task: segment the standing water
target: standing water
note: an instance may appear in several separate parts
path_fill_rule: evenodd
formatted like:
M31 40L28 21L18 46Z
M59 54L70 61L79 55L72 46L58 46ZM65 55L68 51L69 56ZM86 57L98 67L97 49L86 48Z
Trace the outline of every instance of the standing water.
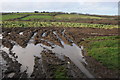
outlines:
M42 44L43 43L35 45L33 43L34 36L38 33L34 33L33 37L31 39L25 48L23 48L17 44L14 45L11 51L14 53L17 53L14 55L19 57L16 60L21 64L22 64L21 68L21 72L24 72L26 69L29 77L30 77L31 73L32 74L34 67L34 62L35 56L40 57L41 57L40 53L45 49L43 48L47 48L47 49L52 51L57 54L61 54L65 56L70 58L70 59L83 73L89 78L94 78L89 72L83 65L82 63L83 63L87 64L84 58L83 58L84 56L82 54L82 49L77 46L76 44L72 43L72 46L64 43L64 41L62 41L59 37L56 32L53 32L57 37L60 41L61 43L64 47L61 47L57 45L53 44L51 45L55 45L54 48L52 48ZM6 52L10 56L9 51L10 50L5 47L2 47L2 50ZM47 41L45 42L52 43L48 41ZM14 59L14 57L10 57L12 58Z

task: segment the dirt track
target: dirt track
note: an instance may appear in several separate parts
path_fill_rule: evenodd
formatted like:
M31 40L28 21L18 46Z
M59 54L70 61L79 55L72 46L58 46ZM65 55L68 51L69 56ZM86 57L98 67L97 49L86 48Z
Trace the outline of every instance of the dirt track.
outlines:
M72 49L74 56L76 52L75 50L74 52L74 47L77 51L78 49L79 48L73 45L74 43L77 44L84 40L85 38L97 36L109 36L118 35L118 29L106 29L86 28L70 28L44 27L45 28L39 27L35 27L37 28L3 28L2 31L3 38L2 41L3 50L1 51L2 55L2 56L7 63L8 66L6 71L4 73L3 71L4 78L12 77L17 78L25 78L29 77L36 78L54 78L55 74L54 71L61 66L64 68L65 76L73 78L87 78L87 74L85 74L83 70L82 72L77 65L74 63L78 61L72 61L75 59L69 54L65 53L64 55L62 54L56 54L56 52L57 51L51 50L56 48L57 45L58 49L63 50L67 48L68 47L67 51L69 52L69 48ZM102 66L93 59L88 56L86 56L84 60L83 55L84 54L79 54L82 55L77 57L81 57L81 62L92 75L97 78L113 78L117 77L116 73ZM39 53L38 51L38 55L40 54L41 56L36 56L35 52L31 55L35 57L33 58L32 56L34 62L32 66L34 67L30 68L29 67L32 63L28 65L28 68L22 68L24 69L21 73L21 66L24 65L19 62L20 56L22 54L17 54L15 51L16 49L21 50L29 48L29 45L32 45L32 47L39 48L40 45L42 47L39 49L43 50ZM95 67L96 65L92 64L96 62L97 66L101 66L101 67L101 69L96 69L100 67ZM89 65L84 64L86 60ZM32 43L36 45L34 45L30 44ZM35 48L31 48L29 49L33 49ZM9 51L8 53L5 51ZM82 47L80 46L79 46L80 48ZM32 54L30 53L29 53L30 55ZM77 56L76 54L75 58ZM8 48L9 50L6 49ZM18 53L20 52L19 50ZM31 71L28 70L30 69Z

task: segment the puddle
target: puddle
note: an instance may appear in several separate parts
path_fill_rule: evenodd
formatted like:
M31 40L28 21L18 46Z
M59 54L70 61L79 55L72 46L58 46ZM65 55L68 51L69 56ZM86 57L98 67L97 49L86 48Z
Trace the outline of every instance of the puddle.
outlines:
M82 63L83 63L87 64L85 60L83 55L82 54L82 49L77 46L77 45L73 43L72 46L70 45L65 44L62 40L61 42L64 47L57 46L54 48L53 49L49 47L47 47L48 50L52 50L53 53L56 53L56 57L57 55L60 59L64 60L63 56L61 55L65 55L65 56L70 58L70 59L83 73L89 78L94 78L90 72L89 74L89 72L84 66ZM42 46L46 48L45 44L44 46L43 44Z
M52 45L54 45L54 48L41 44L34 45L33 43L34 41L34 36L38 33L34 33L34 34L31 38L29 42L25 48L23 48L20 46L16 44L13 47L11 51L14 53L17 53L14 55L19 57L16 60L21 64L22 64L21 68L21 72L24 72L26 69L27 71L29 78L31 74L32 74L34 66L34 62L35 56L40 57L41 57L40 53L45 49L52 50L54 54L55 53L56 53L55 55L62 59L63 60L64 60L63 56L69 57L72 62L85 74L88 78L93 78L93 77L89 72L84 66L82 63L83 63L87 64L85 60L83 55L82 54L82 49L77 46L76 44L72 43L72 45L65 44L57 34L55 31L53 32L59 40L63 46L64 47L61 47L52 43L47 40L45 40L47 42ZM8 54L12 59L16 59L9 54L9 49L5 47L2 47L2 50L8 53ZM45 39L41 39L43 40Z
M83 63L87 64L84 58L83 57L85 56L83 56L80 48L74 44L72 44L73 46L68 45L64 44L64 48L58 47L60 46L55 47L52 51L59 54L63 54L68 57L69 57L72 62L85 74L88 78L93 78L93 77L89 72L84 66L82 63Z
M44 32L42 35L42 37L45 37L47 34L47 32Z
M33 36L31 38L28 43L33 43L34 41L34 37L36 36L37 32L35 32Z
M12 58L13 61L16 60L21 64L22 64L21 68L21 72L24 72L26 69L29 77L30 77L30 76L33 71L34 66L34 62L35 56L40 57L42 56L40 54L43 49L44 48L40 47L40 44L35 45L31 43L30 43L25 47L27 48L22 48L21 46L17 45L14 46L11 51L14 53L17 53L14 55L19 57L16 59L12 56L9 54L9 49L5 47L0 48L7 53L8 53L9 57Z
M57 46L53 43L49 41L44 39L39 39L46 42L49 44L51 44L49 45L53 48Z
M94 78L90 72L89 74L89 72L84 66L81 62L85 63L86 64L87 64L85 60L83 55L82 54L82 49L77 46L76 44L72 43L72 46L65 44L63 40L62 42L62 39L58 36L56 32L53 32L57 37L60 41L63 46L65 46L63 48L59 47L59 46L54 48L52 51L54 51L56 53L63 54L68 57L69 57L72 62L85 74L88 78Z
M23 35L23 32L18 33L21 35Z
M1 33L0 35L0 39L4 38L3 37Z
M65 29L64 31L63 29L62 34L69 42L73 43L73 41L67 37L66 33L65 35Z
M81 63L82 62L86 63L84 59L82 58L85 56L83 56L80 48L74 44L72 45L74 46L66 45L68 44L63 44L64 48L57 46L52 50L52 51L56 53L63 54L68 57L70 58L71 57L75 57L77 61L78 59Z
M24 72L27 68L27 72L29 75L30 76L33 71L34 66L34 62L35 56L40 57L41 57L40 54L43 49L43 48L40 47L40 44L35 45L31 43L27 45L26 48L22 48L21 46L15 45L12 50L12 52L17 53L14 55L18 56L17 61L22 64L21 71L22 72Z

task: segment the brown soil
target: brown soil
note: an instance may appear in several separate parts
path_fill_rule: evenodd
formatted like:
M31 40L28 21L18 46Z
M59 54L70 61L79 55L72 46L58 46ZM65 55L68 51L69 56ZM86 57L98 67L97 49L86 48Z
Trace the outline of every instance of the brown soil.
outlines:
M34 37L34 43L36 44L41 43L48 46L52 46L48 41L54 44L58 45L62 47L63 47L60 41L57 37L57 35L67 44L71 45L72 42L68 39L70 39L75 43L77 44L86 39L84 38L99 36L109 36L118 35L118 29L107 29L89 28L68 28L48 27L39 27L33 28L35 27L27 28L19 28L15 27L17 28L2 28L3 37L2 41L2 45L9 48L9 49L13 49L12 48L15 44L16 43L23 47L23 48L26 47L29 41L34 34L37 33ZM44 71L43 71L41 66L40 65L41 63L38 63L39 58L36 57L35 59L35 63L34 70L31 76L31 77L36 78L45 78L45 77L49 78L53 78L54 74L54 72L53 72L57 67L58 66L65 66L63 67L67 70L66 75L72 78L86 78L86 76L82 74L82 72L73 64L69 58L65 57L65 60L63 61L54 55L56 54L50 51L46 50L41 53L42 57L42 61L43 67L44 65ZM116 78L117 76L117 72L110 70L103 66L98 62L92 58L88 56L86 56L87 61L89 64L89 65L85 67L97 78ZM5 73L6 78L9 73L9 71L11 71L15 73L17 73L13 76L19 78L19 77L24 74L26 75L22 77L26 77L27 76L25 72L23 73L21 73L19 72L20 68L20 64L16 62L12 62L12 60L9 60L9 58L5 52L2 52L3 56L3 57L9 64L7 65L11 66L8 68L8 72ZM65 30L65 33L63 34L67 35L67 39L65 36L63 36L61 32L63 32L61 31ZM67 61L71 62L69 69L67 63ZM46 31L46 34L43 38L42 36ZM57 34L56 36L53 32L55 31ZM18 34L21 32L23 32L23 34ZM81 74L76 74L79 72L81 72ZM45 40L41 40L41 38L43 39ZM11 42L11 40L13 41L15 42ZM10 53L13 54L14 57L14 53ZM46 39L47 41L45 41ZM18 66L15 66L16 65ZM38 68L40 69L37 69ZM42 73L39 73L40 72Z

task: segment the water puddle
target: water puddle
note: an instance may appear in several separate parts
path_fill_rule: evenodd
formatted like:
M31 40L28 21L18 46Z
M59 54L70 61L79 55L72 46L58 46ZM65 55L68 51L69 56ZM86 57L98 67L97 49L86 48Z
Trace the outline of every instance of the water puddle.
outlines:
M47 32L44 32L42 35L42 37L45 37L47 34Z
M73 41L67 37L66 33L65 35L65 29L64 31L63 29L62 34L69 42L73 43Z
M85 63L86 64L87 64L85 60L83 55L82 54L82 49L77 46L76 44L72 43L72 46L65 44L63 40L62 42L62 39L58 36L56 32L53 32L57 37L60 41L61 43L64 47L65 48L58 47L60 46L53 48L55 49L51 51L54 51L56 53L61 53L70 58L70 59L82 72L89 78L94 78L90 72L89 74L89 72L84 66L81 62Z
M3 37L1 33L0 35L0 39L4 38Z
M43 48L40 47L40 44L35 45L31 43L27 45L26 48L22 48L21 46L15 45L12 50L12 52L17 53L14 55L18 56L17 61L22 64L21 71L22 72L24 72L27 68L27 72L29 75L30 76L33 71L34 66L34 62L35 56L40 57L41 57L40 54L43 49Z
M87 63L85 60L83 55L82 54L82 49L77 46L77 45L73 43L72 46L70 45L65 44L61 39L61 42L64 47L57 46L54 48L53 49L49 47L47 47L48 50L52 50L52 52L56 53L56 57L57 55L60 59L64 60L63 56L59 56L61 55L65 55L65 56L70 58L70 59L83 73L89 78L94 78L90 72L89 74L89 72L84 66L82 63L88 64ZM47 46L43 45L41 46L45 47Z
M56 47L56 44L53 43L49 41L44 39L39 39L46 42L53 48Z
M26 69L29 77L30 77L30 76L33 71L34 66L34 62L35 56L40 57L42 56L40 54L43 49L44 48L40 47L40 44L35 45L31 43L27 45L26 48L22 48L21 46L17 45L14 46L11 51L16 54L14 55L19 57L17 59L13 57L13 56L9 54L9 49L5 47L2 47L1 49L6 52L9 56L11 58L12 58L13 61L17 60L20 64L22 64L21 68L21 72L24 72Z
M81 62L87 63L85 61L85 59L83 59L84 55L83 57L82 52L80 48L74 44L72 45L74 46L66 45L68 44L63 44L64 48L57 46L52 50L52 51L56 53L63 54L68 57L71 58L69 57L73 57L77 59L74 61L79 60Z
M25 48L23 48L17 44L14 45L11 51L16 54L14 55L19 57L16 60L21 64L22 64L21 68L21 72L24 72L26 69L27 71L29 78L32 73L34 68L34 62L35 56L39 57L39 58L41 57L40 53L45 49L51 50L53 52L57 54L54 54L63 60L64 59L63 56L69 57L72 62L85 74L88 78L93 78L93 77L89 72L83 65L82 63L83 63L87 64L85 60L83 55L82 54L82 49L77 46L76 44L72 43L72 45L65 44L63 40L62 42L62 39L58 36L56 32L53 32L60 41L63 46L64 47L61 47L52 43L47 40L44 40L47 42L52 45L54 45L54 48L41 44L34 45L33 42L34 40L34 36L38 33L34 33L34 34L31 38L29 42ZM9 54L10 52L8 48L4 47L1 48L1 49L6 52L7 52L9 56L13 59L16 59L13 57ZM60 55L62 56L59 56Z
M36 36L37 32L35 32L33 36L31 38L28 43L33 43L34 41L34 37Z
M23 32L18 33L21 35L23 35Z

